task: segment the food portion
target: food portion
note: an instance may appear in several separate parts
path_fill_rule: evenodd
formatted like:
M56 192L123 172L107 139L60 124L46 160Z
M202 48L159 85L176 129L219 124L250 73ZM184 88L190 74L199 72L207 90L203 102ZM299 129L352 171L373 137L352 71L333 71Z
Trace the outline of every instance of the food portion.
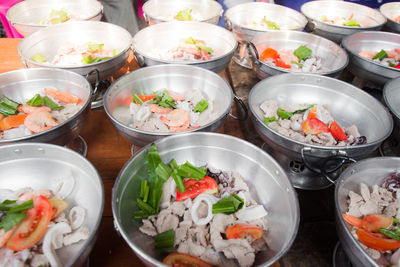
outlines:
M42 92L36 94L32 98L21 103L19 103L5 96L0 98L0 140L5 139L13 139L31 135L45 131L54 127L64 122L76 114L80 110L82 106L80 98L67 92L58 90L53 88L44 88Z
M70 12L69 12L65 9L55 10L53 9L50 13L48 17L40 20L38 24L45 25L59 24L62 23L69 21L74 21L80 20L80 16L77 14Z
M400 49L396 49L388 50L381 49L380 51L362 51L358 53L358 55L364 58L368 59L385 66L392 67L398 69L400 69Z
M163 90L155 91L151 95L139 94L134 94L128 97L125 105L129 106L129 111L126 106L117 109L112 113L117 119L133 128L151 132L180 132L195 129L205 125L219 117L218 107L203 91L192 89L180 94L171 90L161 89Z
M275 100L265 100L260 106L264 116L264 123L273 130L280 134L291 138L297 141L313 145L332 146L339 146L358 145L367 143L367 138L360 135L357 126L353 125L342 128L333 118L327 105L309 104L294 104L288 105L280 104Z
M400 15L395 16L391 17L392 20L398 23L400 23Z
M185 8L180 10L176 10L172 12L168 12L168 14L162 15L157 16L157 19L168 21L174 20L183 21L201 21L205 19L203 15L199 12L195 10L192 8Z
M313 51L305 45L301 45L295 50L282 49L278 51L270 47L265 48L260 55L260 60L270 65L278 67L295 72L308 72L312 73L325 72L330 71L322 65L322 59L314 54L313 56Z
M321 19L323 22L339 26L356 27L365 27L368 25L360 25L359 21L356 19L354 19L354 14L352 13L348 18L342 17L337 16L332 18L329 18L326 16L325 15L321 17Z
M213 53L214 51L211 47L207 45L206 41L192 38L194 37L187 37L189 38L184 38L180 40L178 44L172 46L166 50L159 51L159 57L164 60L195 61L204 61L212 59L214 55Z
M348 195L348 209L346 213L342 215L344 220L351 225L350 230L355 239L359 241L366 252L381 266L399 266L400 258L400 226L399 222L400 216L399 201L400 177L400 173L392 173L383 179L383 183L374 185L371 188L365 184L361 182L359 192L350 191Z
M265 15L261 20L257 21L253 21L252 23L245 25L248 27L257 30L262 30L266 31L267 30L279 30L281 29L279 25L273 21L267 19Z
M72 43L66 43L59 47L56 54L52 60L48 61L41 53L37 53L31 58L34 62L41 63L46 63L58 66L75 66L91 64L107 60L117 55L117 50L104 48L104 44L88 42L81 45L76 44Z
M86 213L85 209L80 206L70 207L70 203L66 202L65 198L73 191L75 180L70 172L67 177L63 178L58 186L56 191L45 189L35 190L31 188L25 188L15 191L4 189L0 189L0 266L31 266L33 267L62 266L57 254L57 250L88 239L90 232L89 228L84 226L85 222Z
M258 204L250 192L247 184L238 172L221 171L210 166L198 167L186 162L180 166L173 158L169 163L164 163L158 153L157 148L153 143L147 155L148 177L143 177L141 184L140 193L136 201L139 211L134 213L134 217L142 220L143 225L139 228L141 232L154 238L154 249L158 252L171 253L162 261L169 266L252 266L255 260L255 256L258 252L267 250L267 223L265 219L267 212L262 205ZM178 265L183 263L190 265Z

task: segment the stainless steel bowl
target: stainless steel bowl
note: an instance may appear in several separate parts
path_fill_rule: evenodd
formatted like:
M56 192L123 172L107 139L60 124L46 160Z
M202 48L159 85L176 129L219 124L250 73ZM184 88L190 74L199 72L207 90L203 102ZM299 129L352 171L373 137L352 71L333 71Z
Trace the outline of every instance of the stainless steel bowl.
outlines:
M88 239L67 247L57 250L57 254L63 266L82 266L87 258L94 245L102 216L104 201L104 191L102 182L100 177L93 165L86 159L74 151L58 146L48 144L32 143L23 143L3 146L0 146L0 166L2 170L0 173L0 188L7 189L16 190L27 187L31 187L34 189L48 189L55 190L55 182L67 174L70 169L76 182L73 191L66 199L70 206L80 205L86 210L86 218L84 223L90 230L90 235Z
M57 10L64 9L80 16L81 20L86 20L99 21L102 16L102 12L103 8L100 2L95 0L54 0L50 1L44 0L25 0L11 7L6 14L7 20L11 22L11 23L21 35L26 36L32 33L50 26L51 25L43 25L39 24L41 19L48 18L52 10Z
M217 24L222 15L223 11L222 7L217 1L211 0L151 0L146 2L143 6L143 11L146 22L149 25L157 24L163 22L169 21L174 19L167 19L167 17L176 15L180 10L187 9L192 9L192 11L202 16L201 22L205 22L213 24Z
M399 16L400 14L400 3L398 2L389 2L391 3L387 3L380 6L380 12L386 17L387 21L385 28L393 32L400 33L400 23L397 22L393 20L394 15L395 16Z
M61 145L65 145L78 135L80 130L84 125L89 113L92 89L88 81L81 76L75 73L69 71L57 69L52 69L36 68L34 69L24 69L0 74L0 98L6 96L20 103L24 102L28 100L45 87L49 87L56 88L60 90L70 92L83 100L83 104L80 111L72 117L63 123L43 132L19 138L3 140L0 140L0 145L17 142L36 142L51 143Z
M386 105L389 109L393 116L394 120L395 127L393 131L393 133L398 139L400 136L400 77L396 79L394 79L386 83L383 90L383 99Z
M179 165L187 160L197 166L209 163L217 168L228 171L238 171L249 185L251 194L256 197L257 202L263 205L268 212L267 218L269 227L269 250L256 255L255 266L270 266L287 252L294 240L297 233L300 215L298 202L296 194L285 173L273 158L259 148L246 141L227 135L212 133L192 133L168 137L155 142L161 157L165 162L175 158ZM149 146L147 146L126 163L119 175L113 187L112 200L113 215L117 231L121 234L131 248L147 266L161 266L162 257L153 251L153 239L145 235L138 230L138 224L132 220L133 211L137 209L135 201L138 197L141 181L146 170L146 156Z
M257 35L266 31L257 30L251 27L252 23L261 21L264 16L269 20L274 22L280 26L281 30L293 30L302 31L305 27L307 23L307 19L300 13L287 7L263 2L253 2L251 3L245 3L233 6L227 10L224 16L225 24L227 29L233 32L234 36L239 42L239 46L234 57L235 62L244 67L251 68L250 62L247 51L248 47L246 41L250 41Z
M339 156L359 159L373 152L392 132L393 122L389 113L381 103L365 92L356 87L333 78L311 74L289 73L271 77L261 81L254 86L250 92L248 100L253 122L258 133L268 146L279 153L299 162L310 162L311 165L320 164L322 160ZM263 113L259 106L267 99L274 99L283 104L306 103L312 103L325 104L329 106L331 114L340 125L349 126L353 124L357 126L361 135L367 136L367 144L354 146L338 147L330 147L308 144L294 140L276 132L268 127L264 122Z
M158 139L171 135L178 135L182 133L174 133L166 132L158 133L145 131L129 127L128 122L130 118L129 112L129 108L124 100L133 94L142 92L150 94L155 90L166 88L181 93L188 90L193 89L201 90L214 102L214 106L219 108L219 115L217 119L201 127L187 132L204 131L218 131L223 124L227 116L230 112L234 96L231 87L223 78L212 72L198 67L183 65L162 65L144 68L132 72L125 75L112 84L108 89L104 97L104 109L114 125L123 137L132 143L139 146L143 146Z
M104 22L84 21L79 22L74 22L55 25L34 33L23 39L18 46L18 51L24 64L27 68L42 67L59 68L72 71L85 76L93 84L96 80L96 74L91 74L95 71L99 71L100 80L106 79L126 64L129 53L131 38L130 33L122 27L109 23ZM57 53L60 46L66 43L83 44L89 42L101 43L112 49L117 49L118 54L110 59L96 63L74 67L58 65L57 66L47 63L38 63L31 60L32 56L40 52L48 61L52 60Z
M327 39L312 34L295 31L271 31L255 36L250 42L254 45L250 45L249 53L252 63L252 68L260 79L263 79L274 75L292 72L286 69L277 67L266 63L260 60L259 57L265 48L270 47L278 50L280 49L295 50L301 45L305 45L313 51L313 55L321 58L323 67L329 70L327 71L315 73L319 75L324 75L332 77L337 77L340 73L348 64L348 57L345 51L337 44Z
M362 31L368 31L380 30L386 22L386 18L378 11L363 5L342 1L311 1L302 5L301 12L308 18L310 25L310 31L312 28L314 33L338 43L346 36ZM329 24L322 21L322 16L333 17L350 17L351 14L354 14L354 18L361 24L366 26L361 27L341 26Z
M342 218L342 213L346 212L348 208L347 199L348 201L348 194L350 190L360 194L360 183L363 183L371 187L376 184L381 185L384 178L393 172L399 171L400 162L400 158L390 157L381 157L379 158L371 158L360 161L352 165L343 172L338 180L335 192L335 215L336 227L339 239L342 246L353 265L357 267L379 267L380 265L375 262L361 246L358 240L355 239L349 230L348 225Z
M132 49L140 67L147 66L151 66L161 64L181 64L198 66L215 72L219 72L225 69L230 61L237 46L237 42L230 32L218 26L212 24L201 22L176 21L157 24L143 29L136 34L132 40ZM178 43L183 38L187 38L190 37L197 39L205 40L208 46L212 47L214 51L214 58L204 61L186 61L164 60L160 58L159 51L170 47Z
M385 32L370 31L372 32L362 32L354 34L343 39L342 45L348 53L350 61L349 64L349 70L355 75L367 80L375 82L379 84L383 84L389 80L400 76L400 69L393 68L388 66L384 66L371 60L362 57L358 55L360 51L370 50L378 52L382 49L387 50L391 50L399 47L400 41L400 34Z

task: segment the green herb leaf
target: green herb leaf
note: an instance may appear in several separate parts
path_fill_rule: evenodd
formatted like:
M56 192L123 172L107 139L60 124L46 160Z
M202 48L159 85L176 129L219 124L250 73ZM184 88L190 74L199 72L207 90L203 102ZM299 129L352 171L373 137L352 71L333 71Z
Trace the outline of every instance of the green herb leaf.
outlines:
M220 213L231 214L235 213L242 208L243 208L244 204L244 200L235 194L232 194L231 196L225 197L216 203L212 206L212 212L213 214Z
M196 167L191 164L187 161L182 165L179 168L178 173L181 177L195 179L195 180L199 180L203 179L207 172L207 171L205 167Z
M264 123L267 125L272 122L276 122L279 120L274 116L270 117L265 117L264 119Z
M40 53L35 53L37 54L33 54L35 55L31 57L31 60L37 63L46 63L47 61L45 57Z
M41 98L40 94L36 94L35 96L25 103L28 105L33 106L39 106L44 104L42 97Z
M283 109L279 108L277 112L277 115L283 119L290 119L290 116L291 118L294 114L291 112L286 111Z
M89 56L84 57L81 62L85 64L90 64L94 62L95 58L91 57L93 56L87 55Z
M195 39L193 37L189 37L185 39L184 38L184 42L188 44L196 44L197 43Z
M0 225L0 229L2 229L2 227L5 231L9 231L10 230L21 221L26 217L26 216L25 212L20 212L18 213L8 213L2 217L1 218Z
M205 100L203 99L199 101L195 106L193 110L193 112L197 112L201 113L208 108L208 102Z
M353 19L349 20L347 22L343 23L343 27L344 26L359 27L360 25L357 20Z
M273 30L280 30L280 27L274 22L267 20L265 16L264 17L262 20L262 22L266 23L268 25L268 29Z
M149 103L155 103L160 106L162 107L169 108L169 107L176 108L176 105L173 98L171 97L166 89L164 89L164 90L156 92L155 91L156 97L149 101Z
M148 204L141 199L139 197L137 200L137 204L140 209L146 213L150 215L152 215L156 214L155 210Z
M58 105L48 97L46 96L44 96L43 99L44 105L46 105L47 106L53 110L59 110L64 108L64 106L60 106Z
M105 44L97 44L90 42L88 42L87 45L89 50L92 51L101 51L104 45Z
M176 19L184 21L192 21L192 17L191 12L192 14L192 9L185 8L187 9L184 9L178 12L178 13L175 17Z
M154 237L155 245L155 249L158 250L164 250L162 251L168 250L172 250L174 247L174 243L175 233L173 229L169 229L171 230L166 231L155 236Z
M157 176L164 181L164 182L168 180L171 174L172 170L165 163L161 162L160 162L156 168L155 173L156 171Z
M0 101L0 113L4 115L8 116L16 114L17 110L17 109L20 104L10 99L5 96L3 96L3 97Z
M213 49L211 47L198 44L196 44L197 48L201 51L204 50L208 52L210 54L214 53L213 52Z
M372 59L374 60L377 59L381 60L388 57L388 55L385 50L382 49L382 50L375 55Z
M312 50L308 48L304 45L303 44L294 51L294 55L299 59L299 62L308 58L312 55Z
M0 211L7 211L13 207L16 206L16 200L5 200L1 203L0 204Z
M390 67L393 67L397 65L392 62L390 60L388 63Z
M116 56L117 52L117 50L115 49L113 49L113 57Z
M306 111L311 108L315 107L315 104L310 104L312 105L309 105L306 107L302 109L295 110L293 113L294 114L301 113Z
M59 10L58 11L53 9L50 14L50 18L53 18L55 19L51 19L51 21L52 24L56 24L64 22L68 20L69 19L68 16L67 12L64 10L63 9ZM57 17L59 18L55 18L53 17Z

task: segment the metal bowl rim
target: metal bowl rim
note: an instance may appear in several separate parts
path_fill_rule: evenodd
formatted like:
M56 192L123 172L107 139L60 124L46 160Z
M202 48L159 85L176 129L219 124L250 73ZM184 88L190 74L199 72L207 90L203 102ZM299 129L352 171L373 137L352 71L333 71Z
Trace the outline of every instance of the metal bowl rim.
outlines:
M347 42L349 42L349 39L359 34L374 34L387 35L391 35L400 37L400 34L392 33L393 32L374 31L365 31L361 32L358 32L351 35L349 35L343 38L342 43L343 48L353 56L354 56L359 59L361 59L365 62L371 63L375 65L391 71L399 72L400 74L400 69L398 69L380 64L371 60L366 59L353 52L353 51L349 49L346 43Z
M114 123L126 130L132 131L143 134L149 134L157 136L168 136L181 135L183 132L154 132L146 131L130 127L117 120L111 113L107 106L107 100L109 97L112 88L118 86L120 81L124 80L129 78L130 73L139 73L147 70L159 68L161 69L166 68L173 68L177 67L182 68L194 68L200 71L208 72L215 77L222 79L225 84L230 88L230 102L227 109L216 119L200 127L190 130L184 131L185 133L189 133L196 132L208 127L221 119L229 114L233 102L234 96L233 92L231 87L227 81L217 74L209 70L196 66L192 66L176 64L169 64L165 65L156 65L138 69L126 74L119 78L110 86L108 88L104 95L103 100L103 106L108 116L112 121ZM118 91L122 89L119 87Z
M388 6L389 6L393 4L399 4L399 2L390 2L386 3L380 6L379 10L382 15L389 21L396 24L400 25L400 23L393 20L382 11L382 10L385 5Z
M70 153L80 158L80 160L85 162L96 175L101 189L100 191L101 197L101 203L99 215L95 224L95 227L91 231L90 235L88 239L83 242L87 242L86 243L79 252L73 259L72 262L76 262L81 255L91 244L95 239L96 235L99 230L103 215L105 199L105 195L103 182L97 170L90 161L75 151L64 147L52 144L44 143L37 143L31 142L33 143L24 143L8 144L0 147L0 151L3 148L20 148L21 146L26 147L41 147L53 149L58 149L63 151L66 153Z
M110 62L115 59L127 52L131 47L130 41L125 48L119 53L109 59L94 63L74 66L67 65L63 65L45 64L36 62L25 56L21 51L21 47L26 39L32 36L40 34L48 29L52 29L61 26L66 27L65 24L58 24L51 27L47 27L39 31L34 32L28 36L21 40L21 41L18 45L17 49L19 54L22 59L27 61L42 68L55 68L66 69L86 68L86 69L106 63ZM111 25L111 27L118 28L122 30L127 34L132 38L131 34L125 29L115 24L99 21L75 21L68 24L72 25L80 23L83 24L96 24Z
M384 136L377 140L373 142L367 142L366 144L351 146L321 146L317 145L309 144L292 139L277 132L264 123L256 114L253 108L253 105L249 103L249 107L251 112L256 120L265 128L272 133L286 140L296 144L304 147L308 147L321 150L327 150L331 151L347 149L345 150L357 150L361 148L369 147L380 143L387 139L390 135L393 129L393 121L391 115L383 105L383 104L378 101L366 92L352 85L340 80L326 76L321 76L316 74L302 73L286 73L283 74L272 76L262 80L255 85L251 90L248 97L249 100L252 99L253 89L257 86L261 86L260 84L276 77L283 75L309 76L314 78L323 79L329 79L343 85L348 85L356 89L360 90L359 92L372 99L378 103L386 112L390 122L390 131Z
M137 33L131 40L131 46L132 50L134 53L138 53L154 61L155 61L167 64L171 64L192 65L198 65L216 61L225 57L230 54L231 54L235 51L238 46L238 43L236 39L232 36L233 40L235 40L235 44L233 48L228 52L216 57L209 60L195 61L173 60L166 60L150 56L146 53L144 53L141 51L135 48L134 41L134 40L137 35ZM157 25L172 24L180 24L184 25L184 23L189 24L201 24L205 26L203 27L216 27L222 30L224 30L230 32L224 28L221 27L213 24L203 22L187 21L167 21L169 22L165 22L153 25L151 27L147 27L139 31L138 33L145 30L150 31L153 27L157 27Z
M388 88L388 87L392 85L393 84L399 83L400 85L400 77L396 78L395 78L389 81L384 85L383 92L383 99L385 103L388 107L392 114L400 121L400 115L399 113L395 113L391 104L390 105L391 101L389 101L388 96L388 92L387 94Z
M41 136L56 130L80 116L82 112L86 109L91 102L91 97L93 93L92 87L88 81L82 76L74 72L67 70L60 69L54 68L29 68L25 69L21 69L7 72L4 73L0 73L0 77L9 75L9 74L29 72L40 72L44 71L49 72L57 72L62 73L66 72L70 75L73 75L80 78L77 79L83 79L82 81L88 85L89 90L88 94L88 98L85 103L78 112L64 122L57 125L49 129L42 132L37 133L30 135L17 138L0 140L0 145L3 143L15 142L19 142L27 139L34 138ZM54 79L52 78L48 78L45 80ZM20 81L14 82L16 81L10 83L16 83ZM28 79L24 81L29 81Z
M258 266L269 266L287 253L295 241L299 229L300 217L300 208L297 193L293 187L286 173L273 157L260 148L253 144L240 138L225 134L206 132L199 132L197 133L185 133L178 136L175 135L154 141L156 145L161 142L166 142L173 138L185 137L189 135L194 137L199 136L207 136L224 138L247 145L267 156L285 176L288 181L288 188L292 193L294 197L295 207L294 207L296 219L293 234L285 248L285 249L266 262ZM124 164L119 173L112 188L112 209L114 224L125 241L136 254L148 261L155 266L166 266L161 262L150 256L141 248L132 243L126 233L122 229L117 216L117 212L116 189L125 170L130 163L137 157L146 151L152 144L150 143L142 148Z

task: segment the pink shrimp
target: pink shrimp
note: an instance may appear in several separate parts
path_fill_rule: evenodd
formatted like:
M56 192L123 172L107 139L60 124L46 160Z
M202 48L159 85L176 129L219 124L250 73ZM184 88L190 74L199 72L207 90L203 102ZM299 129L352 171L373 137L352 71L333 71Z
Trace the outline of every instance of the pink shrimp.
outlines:
M159 114L166 114L170 112L171 112L172 109L171 108L167 108L159 106L156 104L150 104L149 106L149 110L154 113Z
M51 112L51 108L50 108L46 106L38 107L34 106L30 106L25 104L23 105L18 106L18 111L21 112L28 114L32 113L36 111L43 110L41 111Z
M279 51L279 53L280 57L283 62L288 65L291 65L292 60L293 61L297 62L298 60L298 58L292 53L294 52L284 49L283 49Z
M27 128L34 133L38 133L49 129L59 124L59 122L48 112L42 110L38 110L38 111L31 113L25 118L24 123L25 127Z
M41 190L37 190L32 192L24 193L18 197L18 200L24 202L29 200L36 196L40 196L40 195L45 197L48 198L52 197L53 195L50 190L43 189Z
M168 113L166 117L162 116L161 115L160 120L170 127L179 127L187 125L186 128L189 126L190 122L190 115L186 110L180 109L175 109Z
M4 229L0 229L0 248L2 248L11 236L11 235L15 230L17 227L18 226L14 226L13 228L6 232Z
M358 53L358 55L365 58L372 59L375 55L377 53L374 53L370 51L362 51Z
M168 94L172 97L174 101L184 101L185 99L186 98L182 95L173 91L169 90L168 89Z
M81 100L80 98L70 93L63 91L55 89L49 88L44 88L45 93L50 96L57 100L58 100L64 103L72 103L76 104L80 102Z

